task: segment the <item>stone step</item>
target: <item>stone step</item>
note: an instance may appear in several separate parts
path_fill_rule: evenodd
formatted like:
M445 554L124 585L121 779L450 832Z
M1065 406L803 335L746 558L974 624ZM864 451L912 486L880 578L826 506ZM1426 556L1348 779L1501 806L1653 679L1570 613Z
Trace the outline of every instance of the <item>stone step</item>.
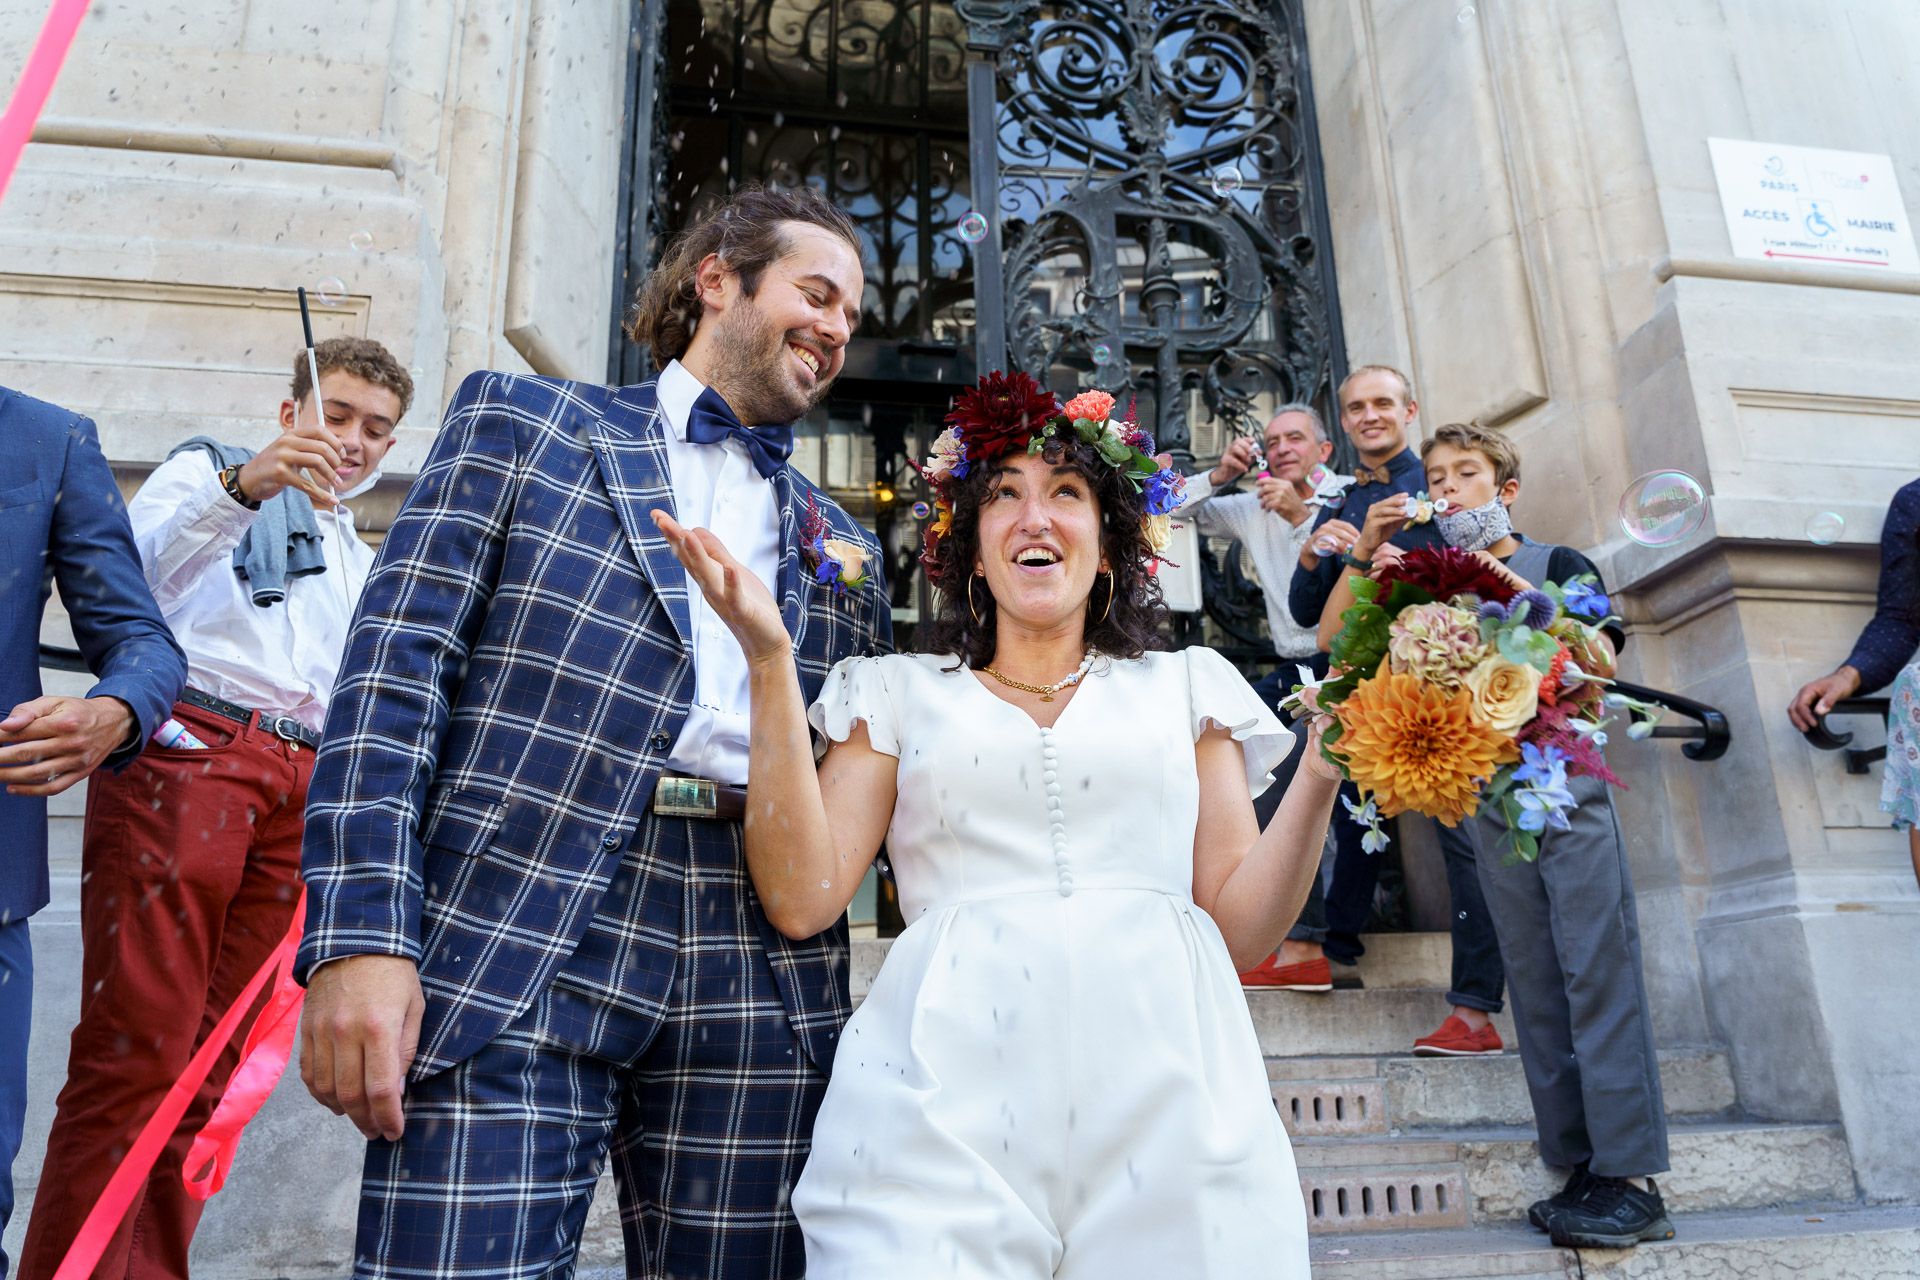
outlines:
M1449 935L1443 932L1364 934L1365 952L1356 968L1367 989L1445 989L1450 977L1451 943ZM854 1000L864 998L892 940L863 937L851 943L851 983Z
M1523 1218L1529 1204L1560 1189L1565 1174L1548 1168L1538 1157L1531 1127L1515 1127L1300 1139L1293 1148L1309 1203L1310 1227L1318 1232L1372 1231L1492 1223ZM1853 1201L1857 1194L1844 1132L1836 1125L1735 1122L1675 1123L1670 1130L1671 1169L1658 1178L1667 1203L1674 1212L1716 1212L1808 1201Z
M1382 988L1309 993L1254 989L1245 992L1262 1053L1271 1059L1301 1056L1408 1055L1415 1040L1436 1030L1449 1012L1442 988ZM1510 1013L1494 1014L1494 1023L1510 1053L1515 1041Z
M1295 1138L1385 1132L1397 1128L1532 1124L1533 1116L1522 1065L1516 1053L1479 1058L1384 1056L1276 1058L1267 1061L1274 1099ZM1737 1102L1727 1056L1714 1050L1664 1050L1659 1057L1665 1106L1670 1116L1704 1117L1729 1114Z
M1310 1244L1314 1280L1648 1280L1911 1280L1920 1270L1920 1208L1801 1205L1794 1208L1733 1213L1674 1214L1675 1239L1626 1250L1571 1250L1552 1247L1546 1236L1520 1223L1451 1230L1367 1233L1317 1237Z

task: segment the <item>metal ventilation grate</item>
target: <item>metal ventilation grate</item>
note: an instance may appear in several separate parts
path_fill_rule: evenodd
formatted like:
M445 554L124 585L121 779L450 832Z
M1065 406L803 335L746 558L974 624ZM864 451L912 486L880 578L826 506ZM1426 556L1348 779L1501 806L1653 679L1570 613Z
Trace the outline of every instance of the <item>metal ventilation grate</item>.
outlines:
M1386 1133L1387 1125L1383 1080L1375 1079L1338 1081L1275 1081L1272 1086L1273 1098L1290 1135L1295 1138Z
M1467 1196L1463 1171L1455 1167L1430 1167L1416 1170L1360 1171L1315 1171L1301 1176L1301 1187L1307 1204L1309 1229L1320 1233L1461 1227L1469 1224Z

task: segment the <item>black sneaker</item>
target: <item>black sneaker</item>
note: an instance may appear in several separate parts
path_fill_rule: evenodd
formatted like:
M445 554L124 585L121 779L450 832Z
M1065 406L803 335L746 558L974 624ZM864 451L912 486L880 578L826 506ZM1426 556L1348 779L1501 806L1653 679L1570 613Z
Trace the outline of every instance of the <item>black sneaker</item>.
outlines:
M1584 1199L1550 1219L1550 1237L1554 1246L1576 1248L1627 1248L1644 1241L1672 1239L1675 1234L1656 1183L1650 1178L1644 1192L1622 1178L1592 1177Z
M1594 1180L1586 1163L1576 1166L1562 1190L1551 1197L1534 1202L1528 1210L1528 1220L1535 1229L1545 1232L1550 1230L1551 1219L1562 1211L1572 1207L1583 1199Z

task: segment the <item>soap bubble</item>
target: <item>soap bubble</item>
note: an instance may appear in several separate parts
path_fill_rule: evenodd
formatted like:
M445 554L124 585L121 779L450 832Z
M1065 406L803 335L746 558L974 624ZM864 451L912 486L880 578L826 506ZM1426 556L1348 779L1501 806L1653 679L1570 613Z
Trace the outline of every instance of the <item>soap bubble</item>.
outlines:
M957 230L961 239L970 244L978 244L985 240L989 231L989 224L987 218L977 211L970 210L958 221Z
M423 366L415 365L409 367L408 374L417 384L425 375L425 370Z
M364 228L352 232L348 239L349 244L355 251L366 252L370 250L374 239L372 233Z
M1092 358L1097 365L1106 365L1110 363L1113 357L1113 350L1109 343L1100 342L1093 345L1091 352Z
M1826 546L1838 542L1845 532L1845 519L1837 513L1830 511L1821 511L1809 518L1804 529L1808 540L1816 545Z
M1466 5L1456 13L1456 21L1464 25L1472 21L1477 15L1476 8L1472 5Z
M1224 165L1214 170L1210 177L1210 183L1214 194L1222 199L1230 197L1241 189L1244 181L1243 176L1238 168L1232 165Z
M316 300L322 305L330 307L339 306L347 298L347 286L340 278L332 276L322 278L315 283L312 291Z
M1628 537L1641 545L1656 547L1672 545L1688 537L1700 527L1706 512L1704 491L1694 478L1682 471L1664 470L1650 473L1635 480L1621 498L1618 510L1621 527Z
M911 508L912 514L916 519L923 520L927 519L931 513L930 504L925 501L916 501Z

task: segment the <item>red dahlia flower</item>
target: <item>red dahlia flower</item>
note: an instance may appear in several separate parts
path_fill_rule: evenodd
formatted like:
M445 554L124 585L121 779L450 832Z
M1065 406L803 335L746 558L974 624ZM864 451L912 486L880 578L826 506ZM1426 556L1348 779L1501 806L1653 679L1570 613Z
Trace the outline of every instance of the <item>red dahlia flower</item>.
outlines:
M1424 547L1407 552L1398 563L1379 571L1377 578L1383 589L1397 581L1403 581L1428 593L1436 600L1446 602L1461 594L1471 593L1483 601L1508 602L1515 593L1515 589L1475 555L1447 547Z
M961 430L966 457L970 463L988 462L1016 450L1024 450L1029 440L1060 410L1056 398L1023 372L1004 373L992 372L982 376L976 386L959 391L945 423Z

